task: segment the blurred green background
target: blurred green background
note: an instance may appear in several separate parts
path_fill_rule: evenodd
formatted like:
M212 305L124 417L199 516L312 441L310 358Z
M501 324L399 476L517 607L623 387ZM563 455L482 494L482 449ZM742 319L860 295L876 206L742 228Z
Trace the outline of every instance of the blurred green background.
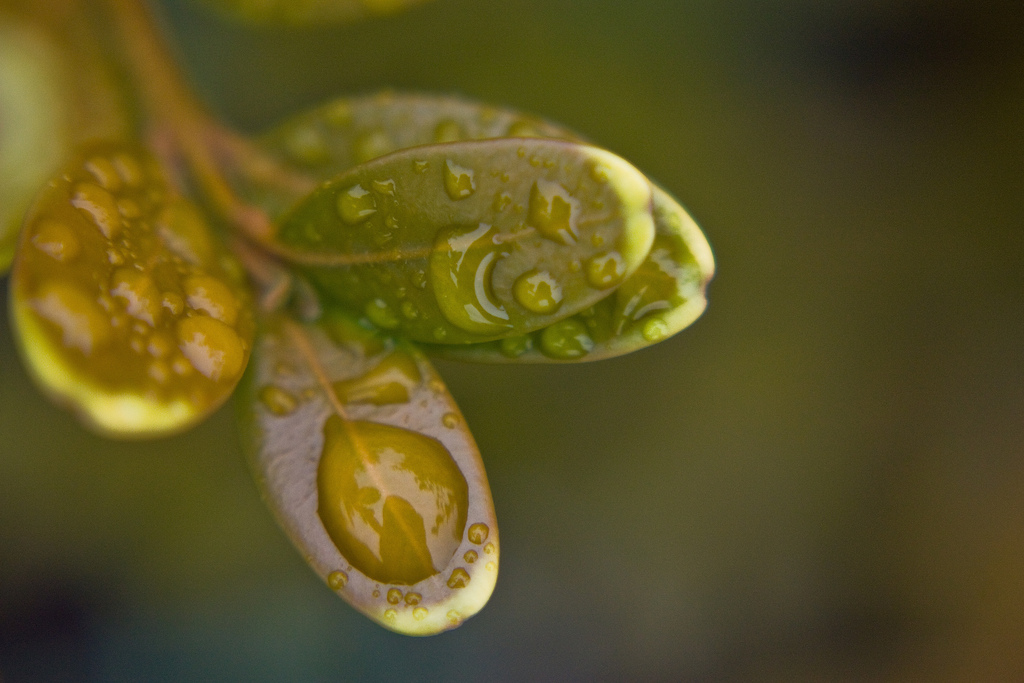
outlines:
M89 435L39 395L19 367L6 318L0 321L0 670L5 681L354 681L395 680L506 681L893 681L1024 680L1024 40L1024 13L1019 2L895 0L573 1L567 0L440 0L391 19L313 31L244 30L180 0L166 0L168 25L203 98L236 127L254 132L330 96L392 88L456 93L536 113L568 125L633 162L685 202L708 234L719 264L708 311L692 328L654 348L615 361L572 367L440 366L477 437L489 474L502 531L502 573L489 607L455 632L424 640L394 635L367 621L324 588L274 525L244 467L228 408L188 435L147 444L112 443Z

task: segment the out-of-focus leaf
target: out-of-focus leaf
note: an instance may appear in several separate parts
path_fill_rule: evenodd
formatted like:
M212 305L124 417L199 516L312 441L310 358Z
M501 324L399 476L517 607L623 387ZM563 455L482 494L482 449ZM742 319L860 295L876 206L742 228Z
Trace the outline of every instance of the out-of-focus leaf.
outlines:
M351 22L369 17L390 15L428 0L200 0L205 4L213 7L224 14L248 22L258 24L280 24L297 26Z
M57 399L75 409L87 424L112 436L130 437L159 435L184 428L203 418L227 398L242 374L250 354L254 328L248 292L238 265L218 246L202 213L189 201L173 194L153 159L140 149L120 144L94 144L45 188L26 220L12 271L11 311L22 355L40 385Z
M499 548L496 522L489 488L478 450L453 399L427 360L411 344L374 333L347 316L333 311L316 324L300 324L281 315L268 321L258 340L251 367L239 396L239 409L252 469L267 503L297 548L326 583L357 609L389 629L422 636L455 627L483 607L495 586Z
M650 254L637 271L611 296L573 318L557 322L553 328L499 341L476 344L429 344L423 349L431 354L454 359L484 362L548 362L597 360L623 354L665 339L691 324L706 307L706 287L714 272L714 260L705 236L684 208L662 189L652 183L656 237ZM574 131L509 109L497 108L460 98L411 94L382 93L377 95L335 100L287 121L262 138L262 146L281 165L311 181L324 182L358 164L394 150L433 143L506 137L545 137L583 142ZM296 197L274 186L250 184L244 187L250 199L263 206L272 215L279 215Z
M0 275L9 267L23 216L35 194L71 154L76 142L96 137L118 137L125 129L128 115L105 60L81 33L84 16L78 12L33 6L29 3L16 3L11 7L0 7Z
M650 253L635 273L611 295L577 315L531 334L492 342L468 345L428 345L424 350L434 355L454 360L485 362L525 362L594 361L627 353L663 340L688 326L700 316L706 306L706 286L715 272L712 253L702 232L686 211L667 193L654 186L655 239Z
M380 328L397 331L417 341L470 343L530 333L595 305L634 272L648 254L654 233L649 182L636 169L611 153L585 145L558 140L508 138L432 145L402 150L360 165L322 185L281 220L276 237L285 258L306 272L331 298L364 315Z

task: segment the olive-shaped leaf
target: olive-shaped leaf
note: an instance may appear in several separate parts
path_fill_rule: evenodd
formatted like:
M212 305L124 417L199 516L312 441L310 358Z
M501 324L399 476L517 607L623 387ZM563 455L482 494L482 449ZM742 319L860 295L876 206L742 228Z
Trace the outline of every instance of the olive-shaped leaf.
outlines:
M80 38L73 23L78 14L70 11L56 13L46 8L25 14L0 14L0 275L10 266L23 217L33 197L72 152L75 142L94 137L114 137L124 130L127 117L122 102L110 76L108 66L93 46Z
M433 355L454 360L485 362L524 362L593 361L617 356L663 340L685 328L698 318L706 306L706 288L715 270L712 253L702 232L683 207L664 191L655 186L653 195L656 233L651 251L639 269L609 296L585 311L530 334L486 343L466 345L427 345L424 350Z
M649 182L628 163L604 150L563 140L510 138L431 145L403 150L360 165L322 185L282 219L275 239L282 256L307 273L331 298L364 315L377 326L425 342L469 343L525 334L595 305L638 268L650 249L654 233Z
M265 499L283 528L320 578L354 607L387 628L407 634L426 635L453 628L483 608L496 582L499 547L493 504L479 452L454 401L429 363L410 343L375 334L344 314L330 312L318 323L301 324L280 314L267 322L259 337L250 370L239 394L240 419L253 472Z
M175 431L199 421L226 399L241 376L251 351L254 327L249 296L239 266L217 245L199 208L171 191L155 161L142 150L126 145L101 143L90 146L66 171L48 184L26 219L12 272L11 309L21 351L29 368L43 388L78 412L87 424L114 437L152 436Z
M411 6L425 2L427 0L200 0L205 4L209 5L229 16L235 17L247 22L259 24L281 24L298 26L304 25L351 22L369 17L388 15L401 11Z

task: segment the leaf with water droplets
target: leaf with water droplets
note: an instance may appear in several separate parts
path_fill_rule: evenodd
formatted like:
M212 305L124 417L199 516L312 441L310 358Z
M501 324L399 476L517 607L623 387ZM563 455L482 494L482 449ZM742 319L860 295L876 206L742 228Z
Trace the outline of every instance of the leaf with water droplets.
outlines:
M89 426L115 437L155 436L179 430L199 421L227 399L243 372L253 343L254 325L248 292L241 269L214 239L203 214L194 204L170 191L158 165L146 152L128 145L95 143L46 187L27 216L12 271L11 309L21 352L33 376L55 399L74 408Z
M241 422L252 469L265 499L288 535L318 575L351 605L387 628L407 634L426 635L452 628L484 607L495 585L499 547L493 505L479 452L454 401L426 358L409 343L376 333L344 314L331 310L318 323L300 324L282 315L269 319L259 338L249 373L239 393Z
M425 2L427 0L202 0L203 3L211 6L225 14L253 24L281 24L297 26L305 25L344 23L376 16L387 16L404 10L409 7Z
M484 140L431 145L399 151L357 166L321 186L282 218L274 242L279 254L304 272L332 299L364 315L377 326L425 342L471 343L525 334L591 307L636 270L649 252L654 233L649 182L635 168L609 152L577 143L537 138ZM596 287L592 270L602 272Z
M486 343L466 345L428 345L423 348L427 353L448 359L481 362L519 362L538 363L600 360L628 353L661 341L684 329L700 316L706 306L706 289L714 271L714 259L704 235L685 209L663 190L654 186L655 239L650 252L641 266L608 297L572 317L530 334ZM598 263L596 268L588 264L588 276L599 283L608 267Z
M19 229L32 198L72 152L75 142L96 137L114 137L124 130L127 119L123 103L109 73L108 66L94 45L83 39L78 29L84 19L76 8L59 12L25 3L26 7L0 15L0 275L6 271L13 257Z

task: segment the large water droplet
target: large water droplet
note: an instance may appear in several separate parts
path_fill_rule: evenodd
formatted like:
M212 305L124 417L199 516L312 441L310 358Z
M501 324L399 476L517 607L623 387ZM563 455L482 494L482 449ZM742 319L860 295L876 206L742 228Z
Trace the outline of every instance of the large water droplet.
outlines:
M115 271L112 277L110 287L110 294L125 301L126 311L133 317L154 326L159 322L162 311L162 296L150 277L133 268L123 267Z
M502 305L494 300L491 291L491 279L494 266L502 253L494 242L496 231L489 224L482 223L474 229L454 227L440 231L430 258L431 280L439 307L447 320L465 331L482 334L495 334L511 327L508 314Z
M444 181L445 188L447 193L452 200L459 200L464 199L472 195L476 188L474 177L474 171L456 164L450 160L446 160L445 164Z
M344 222L350 225L356 225L366 220L377 211L376 199L372 193L360 185L356 185L340 193L337 200L337 208L340 216Z
M333 571L328 576L328 584L332 590L340 590L346 586L349 578L347 573L343 571Z
M454 569L447 582L448 588L455 589L465 588L469 583L471 578L467 571L463 568L459 567Z
M569 318L555 323L542 330L540 345L542 352L549 357L562 360L571 360L581 358L593 349L594 343L587 331L585 324L576 318Z
M562 289L559 283L549 272L542 270L531 270L520 276L516 281L513 287L513 293L517 301L525 308L533 313L547 314L552 313L558 309L563 299Z
M626 269L625 261L619 252L609 251L596 255L587 262L586 269L587 280L592 287L599 289L606 289L620 283L625 275Z
M408 402L412 393L421 381L421 375L414 357L402 351L395 351L384 358L370 371L359 377L335 383L334 388L340 400L345 403L371 403L375 405L400 404Z
M206 316L196 316L179 321L177 330L180 350L194 368L211 380L234 380L241 372L244 366L245 354L243 342L234 330L220 321Z
M66 348L77 348L87 356L107 342L112 332L110 323L104 312L95 301L72 285L59 282L50 282L41 287L38 295L32 301L32 307L43 318L58 326L63 334L63 343Z
M532 187L529 202L528 223L546 237L566 245L574 244L577 236L577 223L579 212L579 203L560 183L538 179Z
M489 527L483 523L475 523L469 527L467 535L468 540L472 543L479 545L485 543L489 535Z
M385 300L381 299L374 299L366 304L364 311L368 319L376 326L386 330L392 330L397 329L402 322Z
M37 228L32 238L32 242L34 246L59 262L64 263L72 261L80 252L80 243L73 230L63 223L52 220L44 220Z
M422 600L422 595L419 593L409 591L405 596L405 603L410 606L414 606L419 604Z
M93 223L107 239L112 239L120 233L122 225L120 214L113 196L106 190L92 183L81 183L75 187L75 193L70 203L90 218Z
M208 275L197 275L187 279L184 284L184 292L189 305L193 310L201 311L230 326L234 325L237 320L240 305L236 297L229 287L221 281Z
M387 593L386 599L389 604L396 605L400 603L403 599L403 595L402 591L396 588L390 588Z
M437 573L447 565L457 550L465 528L468 505L468 484L447 450L440 442L420 434L396 427L368 422L346 422L336 415L327 420L324 430L325 443L318 470L319 515L330 537L346 560L371 579L384 583L411 585Z

